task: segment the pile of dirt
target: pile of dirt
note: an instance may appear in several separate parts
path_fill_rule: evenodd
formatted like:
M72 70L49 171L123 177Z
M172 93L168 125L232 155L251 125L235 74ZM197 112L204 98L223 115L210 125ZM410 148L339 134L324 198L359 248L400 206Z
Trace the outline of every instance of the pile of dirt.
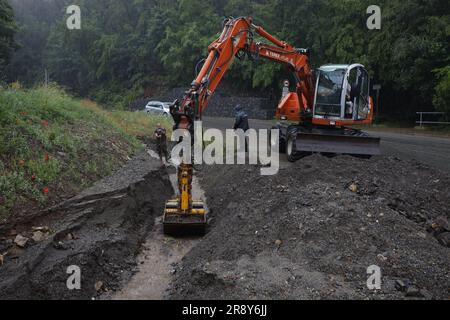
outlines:
M343 156L331 158L314 155L294 164L283 163L279 175L262 177L257 166L224 166L206 167L197 174L206 193L208 205L211 210L211 225L209 234L195 246L177 267L170 293L171 299L367 299L427 298L446 299L450 296L450 270L449 227L450 209L449 176L419 163L390 157L378 157L366 160ZM369 290L367 286L368 266L379 265L382 273L382 290Z
M0 254L5 253L0 268L0 299L88 299L101 296L105 291L118 290L131 276L136 266L136 256L154 223L155 217L160 216L166 199L172 195L173 190L165 169L147 153L143 153L132 160L121 170L114 175L100 182L80 195L50 210L36 215L33 220L17 225L15 230L4 230L0 235ZM81 290L69 290L66 283L69 276L68 267L75 265L81 269Z

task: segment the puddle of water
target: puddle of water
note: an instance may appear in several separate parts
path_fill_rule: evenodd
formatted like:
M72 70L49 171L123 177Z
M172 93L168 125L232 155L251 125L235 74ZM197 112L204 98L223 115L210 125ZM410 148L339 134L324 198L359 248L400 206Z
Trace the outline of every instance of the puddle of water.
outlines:
M121 290L114 298L114 300L160 300L164 299L166 290L169 286L173 276L174 264L179 262L192 248L198 240L184 239L177 239L166 237L162 232L162 218L160 217L155 220L155 227L143 247L143 251L138 257L139 270L133 277L126 287Z

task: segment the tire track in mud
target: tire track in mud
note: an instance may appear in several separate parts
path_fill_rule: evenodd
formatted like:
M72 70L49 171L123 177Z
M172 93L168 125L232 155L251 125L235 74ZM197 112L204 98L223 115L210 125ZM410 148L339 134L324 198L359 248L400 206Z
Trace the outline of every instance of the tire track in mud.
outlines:
M161 214L156 216L153 228L144 245L142 250L137 259L139 265L138 270L126 286L111 298L115 300L161 300L167 298L166 291L169 287L173 279L177 269L176 267L182 260L200 240L200 238L176 238L165 236L163 233L162 217L163 213L161 210ZM193 178L193 199L201 199L206 203L206 196L195 175ZM176 171L169 163L167 168L169 176L175 195L178 195L177 178ZM156 152L148 151L149 155L158 159Z

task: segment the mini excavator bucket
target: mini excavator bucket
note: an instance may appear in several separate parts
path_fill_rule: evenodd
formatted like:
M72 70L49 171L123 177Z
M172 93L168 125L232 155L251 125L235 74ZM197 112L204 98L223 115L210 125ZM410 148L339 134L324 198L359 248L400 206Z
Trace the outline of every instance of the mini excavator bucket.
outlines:
M182 236L197 235L201 236L206 233L207 223L207 212L205 204L199 200L192 200L192 185L193 169L192 165L181 164L178 170L178 182L179 194L177 198L172 200L167 201L164 213L163 222L164 233L173 236Z

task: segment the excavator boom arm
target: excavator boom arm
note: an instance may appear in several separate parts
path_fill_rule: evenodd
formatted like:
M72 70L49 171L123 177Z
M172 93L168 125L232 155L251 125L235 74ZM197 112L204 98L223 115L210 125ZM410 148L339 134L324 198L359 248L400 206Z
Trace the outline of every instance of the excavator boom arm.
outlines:
M201 119L202 114L220 82L236 56L241 52L253 57L266 59L287 65L294 75L297 81L297 92L300 98L300 108L305 111L311 108L314 100L314 91L312 75L308 60L308 52L304 49L297 49L285 42L280 40L266 31L262 27L254 25L251 18L242 17L235 19L231 18L226 21L220 37L211 44L208 49L209 53L202 67L183 100L176 109L174 108L172 114L176 124L176 128L183 129L190 129L194 120ZM255 43L254 38L255 33L272 43L274 45Z

